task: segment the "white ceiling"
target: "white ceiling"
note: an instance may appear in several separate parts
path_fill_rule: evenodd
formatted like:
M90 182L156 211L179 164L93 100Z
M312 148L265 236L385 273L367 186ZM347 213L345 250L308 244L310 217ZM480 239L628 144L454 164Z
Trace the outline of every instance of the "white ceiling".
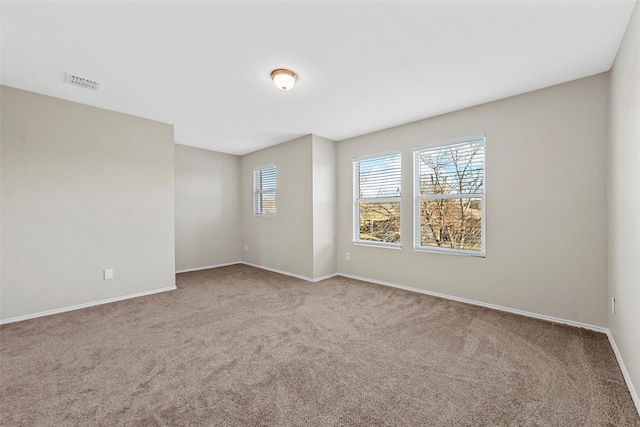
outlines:
M174 124L176 143L240 155L310 133L339 140L610 70L635 1L376 1L303 1L104 2L1 2L1 84ZM269 77L274 68L289 68L300 76L295 88L287 92L276 89ZM66 71L104 83L99 93L63 83Z

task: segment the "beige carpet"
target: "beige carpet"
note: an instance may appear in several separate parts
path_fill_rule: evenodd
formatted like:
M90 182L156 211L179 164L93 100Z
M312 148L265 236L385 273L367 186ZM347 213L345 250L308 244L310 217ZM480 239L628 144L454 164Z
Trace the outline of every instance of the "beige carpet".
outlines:
M640 421L605 335L339 277L314 284L241 265L177 275L179 290L7 325L1 326L1 425L6 426L206 426L247 425L284 426L381 425L406 426L500 425L519 426L640 426Z

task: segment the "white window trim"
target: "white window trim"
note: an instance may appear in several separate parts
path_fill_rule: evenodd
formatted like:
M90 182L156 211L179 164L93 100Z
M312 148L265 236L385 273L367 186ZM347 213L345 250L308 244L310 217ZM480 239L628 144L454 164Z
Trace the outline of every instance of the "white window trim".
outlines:
M270 164L259 167L253 169L252 177L253 185L253 198L252 202L253 208L253 212L254 216L263 217L276 217L277 213L277 173L277 166L274 164ZM274 190L257 190L256 185L256 173L268 168L273 168L275 173L276 186ZM276 201L276 213L264 212L256 212L256 202L257 194L273 194Z
M487 186L486 173L486 134L479 135L448 140L441 143L435 143L412 147L413 175L413 247L414 251L421 252L445 254L483 258L486 258L486 206L485 199ZM419 181L416 178L418 172L416 166L416 154L423 150L428 149L442 148L479 139L483 139L484 152L483 193L440 195L420 195ZM420 231L420 200L451 199L459 199L461 198L472 198L481 199L481 210L482 214L481 223L481 243L482 249L479 251L475 251L460 249L429 247L420 245L419 233Z
M383 248L394 249L402 249L402 234L400 234L400 243L380 242L360 239L359 227L360 209L360 201L374 202L397 202L400 206L400 212L402 212L402 199L401 195L396 197L371 198L363 199L355 198L359 191L359 180L356 182L354 171L354 166L356 162L398 154L400 155L401 163L400 169L402 182L402 151L396 150L376 154L354 157L351 162L352 168L352 197L353 201L352 210L352 244L358 246L363 246Z

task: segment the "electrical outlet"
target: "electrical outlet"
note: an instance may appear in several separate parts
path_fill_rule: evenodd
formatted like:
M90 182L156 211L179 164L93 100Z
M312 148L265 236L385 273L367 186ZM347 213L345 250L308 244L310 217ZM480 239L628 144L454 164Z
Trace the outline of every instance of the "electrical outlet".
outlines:
M611 310L612 314L615 314L616 310L616 301L614 297L611 297Z
M350 254L351 253L347 252L345 254L345 260L349 261L350 259Z
M245 251L248 251L249 250L248 245L245 245L244 248Z
M105 269L103 272L103 274L104 280L108 280L113 279L114 276L113 269Z

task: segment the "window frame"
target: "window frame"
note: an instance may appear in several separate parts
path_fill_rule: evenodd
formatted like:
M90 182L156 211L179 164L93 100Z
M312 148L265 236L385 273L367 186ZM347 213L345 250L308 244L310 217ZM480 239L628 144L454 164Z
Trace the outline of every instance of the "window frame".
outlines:
M413 172L413 251L485 258L486 256L486 217L487 213L486 208L486 135L483 134L470 137L459 138L433 144L417 146L412 148ZM472 142L482 140L483 152L483 178L482 193L440 194L422 195L420 191L420 183L418 161L421 152L428 150L432 150L441 149L455 145ZM440 200L443 199L480 199L481 209L481 248L479 251L466 249L460 249L440 247L426 246L421 245L420 233L421 219L420 205L422 200Z
M253 169L253 212L254 216L263 217L276 217L277 213L277 167L274 163L269 165L262 166ZM274 181L274 188L272 189L265 190L261 188L257 188L257 178L263 171L273 169ZM264 204L263 197L264 194L273 194L273 198L275 202L275 212L264 212L263 205ZM260 206L260 211L258 211L258 206Z
M352 244L360 246L382 247L392 249L402 249L402 235L400 231L400 238L398 243L384 242L360 239L360 202L367 202L372 203L397 202L400 210L399 217L400 219L402 210L402 150L396 150L370 155L360 156L352 158L352 198L353 202L352 207ZM399 169L400 175L400 195L392 197L362 198L357 197L360 193L360 183L359 174L361 161L392 156L397 154L400 159L400 165ZM401 231L401 222L399 228ZM357 174L356 171L356 164L357 166Z

